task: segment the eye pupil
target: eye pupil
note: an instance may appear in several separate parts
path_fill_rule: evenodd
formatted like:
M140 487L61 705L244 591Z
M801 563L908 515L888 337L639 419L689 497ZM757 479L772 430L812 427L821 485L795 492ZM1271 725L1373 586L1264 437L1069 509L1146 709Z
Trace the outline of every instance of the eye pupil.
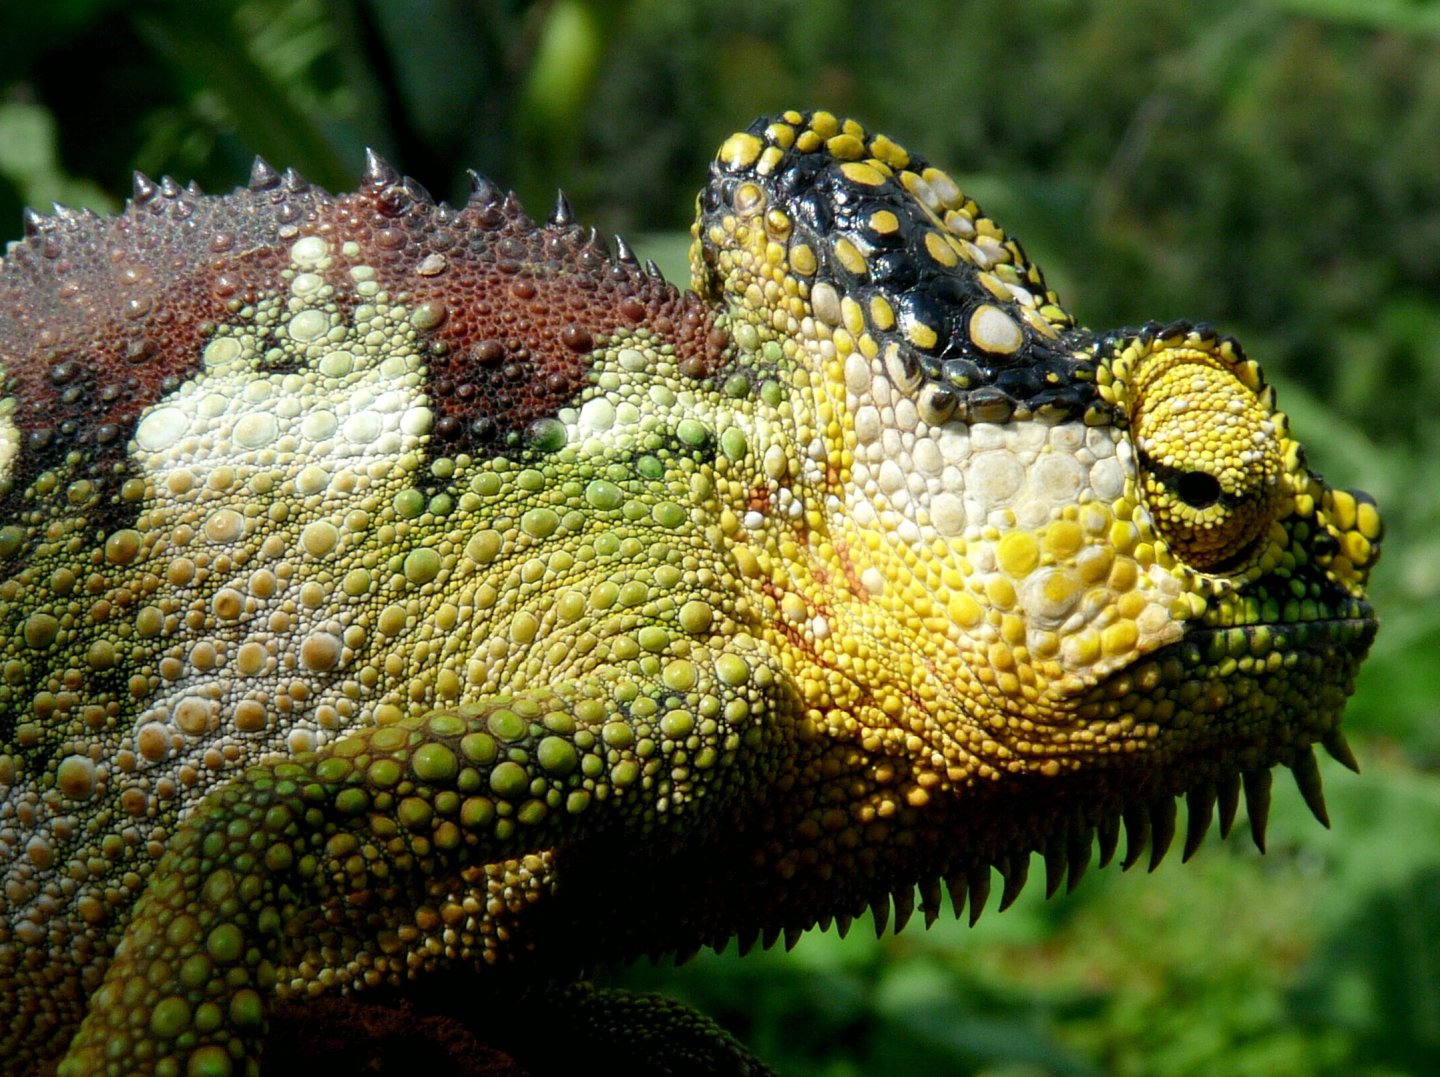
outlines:
M1218 479L1213 475L1199 471L1192 471L1179 474L1175 484L1175 492L1184 502L1194 508L1201 509L1211 506L1219 500L1222 491Z

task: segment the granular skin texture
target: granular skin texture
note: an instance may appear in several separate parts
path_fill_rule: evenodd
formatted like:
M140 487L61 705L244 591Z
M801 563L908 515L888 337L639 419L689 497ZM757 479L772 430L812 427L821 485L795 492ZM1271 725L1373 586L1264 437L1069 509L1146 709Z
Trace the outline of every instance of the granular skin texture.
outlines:
M1261 845L1273 767L1285 767L1323 822L1315 745L1353 766L1340 715L1377 626L1365 592L1383 532L1375 504L1312 473L1259 367L1230 336L1185 322L1092 332L1065 309L1021 247L942 171L888 138L825 112L784 112L726 139L699 196L687 292L576 224L563 199L544 223L478 176L465 206L447 206L373 156L358 191L334 196L257 161L249 186L219 197L142 177L122 215L30 214L0 273L0 1074L215 1076L299 1071L322 1058L353 1072L511 1073L556 1071L561 1050L645 1072L766 1073L737 1042L677 1003L585 987L587 969L640 956L770 944L871 912L882 927L1011 901L1038 864L1048 891L1076 883L1091 860L1155 864L1176 838L1190 856L1214 820L1228 833L1243 791Z

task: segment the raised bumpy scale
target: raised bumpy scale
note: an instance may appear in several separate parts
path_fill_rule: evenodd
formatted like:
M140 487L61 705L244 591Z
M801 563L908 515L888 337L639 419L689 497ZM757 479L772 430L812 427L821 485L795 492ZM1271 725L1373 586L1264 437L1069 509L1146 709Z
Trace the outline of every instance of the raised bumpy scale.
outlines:
M881 924L938 915L943 891L978 915L998 869L1008 903L1039 852L1052 889L1114 853L1123 822L1126 865L1165 853L1185 797L1187 856L1215 817L1229 830L1243 785L1257 842L1277 763L1323 820L1314 743L1348 764L1340 712L1376 627L1364 590L1382 532L1374 504L1311 473L1258 367L1231 338L1181 322L1099 334L1077 326L1017 244L939 169L852 121L787 111L725 141L699 200L689 293L574 224L564 200L545 224L479 177L465 207L444 205L373 157L358 191L335 197L258 161L248 187L220 197L141 177L123 215L32 214L0 273L0 1072L26 1074L62 1054L61 1074L256 1074L271 1000L403 983L434 969L471 969L477 982L574 974L599 960L785 938L874 909Z

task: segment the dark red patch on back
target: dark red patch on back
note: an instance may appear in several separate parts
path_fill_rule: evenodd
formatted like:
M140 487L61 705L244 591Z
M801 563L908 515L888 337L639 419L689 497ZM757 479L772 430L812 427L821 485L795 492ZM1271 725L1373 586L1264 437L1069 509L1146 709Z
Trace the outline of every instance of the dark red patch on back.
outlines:
M124 214L111 220L65 210L47 219L32 215L27 222L27 239L8 251L0 277L0 361L5 373L5 391L18 399L14 419L23 437L15 486L20 487L74 450L83 456L79 473L109 483L122 470L126 444L143 409L178 386L199 365L201 348L215 327L257 296L264 283L274 288L288 255L274 240L279 229L309 212L325 196L296 182L267 190L243 190L222 199L202 197L197 190L137 179L136 195Z
M567 211L540 227L523 214L517 202L480 181L470 203L461 211L430 205L419 196L399 197L383 176L338 204L358 218L375 213L368 240L345 230L368 251L382 287L413 310L428 340L432 404L437 414L435 451L474 450L504 451L517 445L534 421L552 416L589 382L593 351L622 331L642 329L675 346L690 376L709 375L724 345L713 333L713 316L693 294L682 294L625 253L614 259L595 235L569 222ZM386 250L383 260L373 256L377 246Z
M326 238L334 261L321 273L346 309L359 302L349 270L367 264L391 301L406 304L429 352L430 395L437 414L435 451L505 451L538 419L551 416L587 385L594 349L620 331L644 328L675 347L685 375L700 378L713 373L726 342L705 305L640 266L624 247L615 259L594 236L570 222L567 209L546 226L533 223L514 200L477 178L473 195L463 209L434 204L420 187L372 157L360 191L335 197L258 163L250 185L220 198L137 178L136 195L123 214L113 219L63 211L50 218L29 217L26 240L11 249L0 273L0 357L23 441L13 486L0 505L11 510L29 482L76 450L81 474L97 480L102 515L125 472L128 441L143 410L174 390L200 366L203 346L216 328L266 296L287 293L291 246L305 235Z

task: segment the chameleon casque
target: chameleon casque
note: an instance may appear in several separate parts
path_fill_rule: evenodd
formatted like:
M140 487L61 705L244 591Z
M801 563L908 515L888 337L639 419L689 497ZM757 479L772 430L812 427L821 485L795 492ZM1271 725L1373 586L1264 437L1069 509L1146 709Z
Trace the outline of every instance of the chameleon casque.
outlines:
M1376 625L1364 591L1382 533L1375 505L1314 475L1257 367L1232 339L1186 322L1099 333L1077 326L1020 248L943 173L887 138L824 112L784 112L726 140L699 200L689 293L574 224L564 198L545 224L478 176L465 207L446 206L372 156L359 191L335 197L258 161L248 187L220 197L141 177L123 215L31 214L0 275L0 1072L125 1073L220 1075L258 1072L270 1000L402 983L433 970L474 969L477 980L575 975L597 961L785 938L874 909L881 923L938 914L942 890L978 915L997 869L1009 901L1040 853L1052 888L1099 860L1163 856L1186 798L1188 856L1216 816L1228 831L1242 787L1261 842L1272 766L1285 765L1323 820L1314 744L1352 765L1339 720Z

